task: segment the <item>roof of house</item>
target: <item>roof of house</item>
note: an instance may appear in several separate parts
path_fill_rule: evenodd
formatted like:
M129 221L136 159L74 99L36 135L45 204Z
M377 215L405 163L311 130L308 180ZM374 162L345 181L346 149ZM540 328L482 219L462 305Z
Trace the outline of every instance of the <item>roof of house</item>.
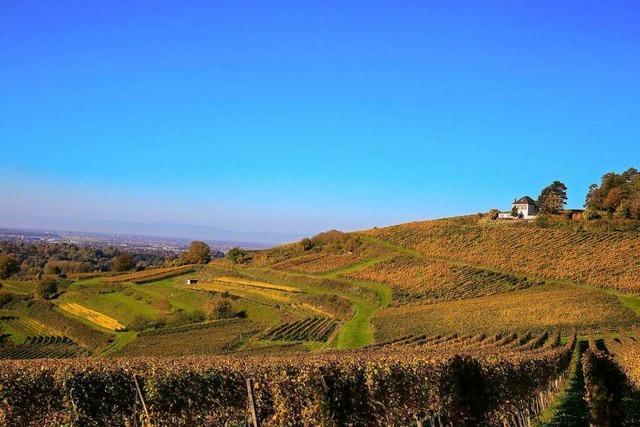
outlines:
M513 204L521 204L536 205L536 203L533 199L528 196L524 196L519 199L514 201Z

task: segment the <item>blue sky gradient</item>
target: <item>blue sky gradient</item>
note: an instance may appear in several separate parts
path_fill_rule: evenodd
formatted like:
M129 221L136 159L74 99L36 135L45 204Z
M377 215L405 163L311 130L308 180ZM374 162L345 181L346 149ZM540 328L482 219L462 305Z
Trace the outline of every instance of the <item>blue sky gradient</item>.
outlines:
M640 165L640 4L636 1L464 1L369 2L160 1L2 1L0 7L0 225L46 227L64 221L119 232L121 222L164 224L163 233L179 232L169 224L193 224L235 231L280 233L284 240L330 228L351 229L504 208L515 196L537 195L542 187L557 178L568 184L571 207L581 207L588 186L606 172Z

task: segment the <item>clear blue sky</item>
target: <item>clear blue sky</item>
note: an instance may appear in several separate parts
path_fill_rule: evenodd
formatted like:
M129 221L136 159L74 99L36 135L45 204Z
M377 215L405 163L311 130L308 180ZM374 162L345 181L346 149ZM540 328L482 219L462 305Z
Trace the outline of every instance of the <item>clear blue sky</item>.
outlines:
M4 0L0 6L0 225L48 226L63 218L91 229L92 221L119 232L116 222L207 225L233 231L268 231L295 237L329 228L352 229L508 207L512 198L526 194L536 197L541 187L558 178L569 186L571 207L581 207L587 187L607 171L640 166L640 4L636 1L369 1L353 2L309 1L38 1Z

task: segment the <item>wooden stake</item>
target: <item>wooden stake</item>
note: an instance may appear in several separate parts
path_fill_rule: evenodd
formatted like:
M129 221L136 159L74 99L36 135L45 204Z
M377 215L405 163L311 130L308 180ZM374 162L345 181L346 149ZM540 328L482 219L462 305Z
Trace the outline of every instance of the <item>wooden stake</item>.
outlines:
M322 387L323 387L325 393L328 393L329 389L329 388L323 375L321 375L320 378Z
M255 401L253 391L252 382L250 378L247 378L246 382L247 388L249 408L250 409L253 427L259 427L259 423L256 411L255 405Z
M140 388L136 375L134 373L133 378L137 393L143 407L149 426L152 426L150 414L149 415L148 409Z
M69 395L72 405L72 407L76 423L78 420L79 422L79 419L77 411L77 407L75 401L73 397L73 386L69 391Z

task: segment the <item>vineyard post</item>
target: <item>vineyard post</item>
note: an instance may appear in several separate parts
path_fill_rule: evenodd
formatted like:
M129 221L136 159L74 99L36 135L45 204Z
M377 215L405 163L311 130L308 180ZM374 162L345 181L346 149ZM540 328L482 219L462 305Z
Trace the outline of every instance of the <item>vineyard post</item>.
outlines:
M76 403L75 402L73 395L73 387L71 387L71 388L69 391L69 395L72 406L72 408L74 415L75 421L78 422L79 420Z
M320 378L321 384L325 393L328 393L329 389L329 388L323 375L320 375Z
M140 387L136 376L134 373L133 377L135 386L137 393L142 405L147 419L147 423L151 426L152 426L151 419L149 412Z
M255 405L255 401L253 391L252 382L250 378L247 378L246 380L248 399L249 409L250 409L253 427L259 427L259 423L256 411Z

